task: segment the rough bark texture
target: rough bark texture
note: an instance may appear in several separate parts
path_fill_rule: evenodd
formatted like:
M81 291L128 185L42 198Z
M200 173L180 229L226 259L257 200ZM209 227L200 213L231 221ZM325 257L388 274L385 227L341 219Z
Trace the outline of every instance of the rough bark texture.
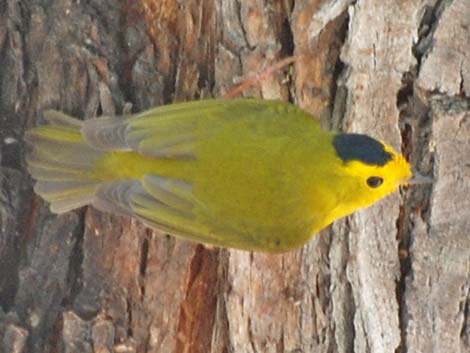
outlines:
M411 0L407 1L259 0L19 1L0 0L0 352L251 352L353 352L357 353L470 352L470 70L470 0ZM409 188L326 229L302 249L284 255L272 256L208 248L148 230L137 222L86 209L55 217L32 192L32 182L25 171L23 130L41 122L41 110L57 108L83 118L121 112L130 101L135 112L164 103L222 95L239 82L292 53L300 57L292 68L278 71L244 95L290 100L318 116L326 127L367 133L386 140L407 154L418 172L434 176L434 185Z

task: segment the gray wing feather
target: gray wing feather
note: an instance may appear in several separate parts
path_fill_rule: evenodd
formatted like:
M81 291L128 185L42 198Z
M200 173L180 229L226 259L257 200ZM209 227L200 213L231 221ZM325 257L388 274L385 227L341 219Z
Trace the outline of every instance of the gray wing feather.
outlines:
M98 209L107 212L116 213L122 215L132 215L147 219L150 217L154 223L168 226L186 222L194 218L192 212L193 204L191 200L191 186L183 181L176 180L169 178L147 175L142 180L126 180L99 185L92 203ZM141 210L145 210L142 214Z
M126 138L129 145L135 150L145 155L160 158L179 158L186 159L194 157L194 148L196 140L198 119L193 116L184 116L182 113L175 116L165 116L161 117L155 116L151 116L137 117L131 120Z
M124 117L102 117L85 121L82 128L83 135L88 144L99 150L108 151L112 151L116 150L127 151L133 150L147 156L159 158L193 158L194 152L196 119L188 119L188 121L175 121L169 122L164 118L152 117L154 118L141 118L137 117L128 119Z
M87 143L97 149L106 151L109 150L130 150L132 149L127 142L128 120L124 117L102 117L85 121L82 128L82 133Z
M49 110L42 113L45 119L49 124L54 125L61 127L73 129L74 130L81 127L83 122L79 120L71 117L59 111L53 110Z
M125 180L121 181L101 184L95 194L92 203L93 206L98 209L105 212L114 213L121 215L133 216L133 212L130 203L132 195L143 190L143 189L139 180Z
M194 205L191 184L181 180L153 175L146 175L143 180L143 186L147 192L162 203L176 211L176 210L183 211L191 211Z

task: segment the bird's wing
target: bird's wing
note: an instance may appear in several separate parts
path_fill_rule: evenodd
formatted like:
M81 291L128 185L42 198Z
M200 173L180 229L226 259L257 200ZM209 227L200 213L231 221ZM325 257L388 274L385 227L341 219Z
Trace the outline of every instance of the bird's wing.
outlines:
M213 233L210 228L197 220L197 216L194 211L197 201L193 198L190 184L183 181L159 176L147 175L141 180L126 180L103 184L98 189L92 203L99 210L116 214L133 216L139 219L148 226L161 230L186 239L213 245L224 245L225 243L221 237Z
M199 134L199 129L203 126L205 135L212 129L217 129L218 124L225 119L256 119L280 117L284 118L291 114L307 114L295 106L278 101L274 101L255 99L235 99L231 100L217 99L209 99L161 106L130 117L102 117L85 121L82 130L84 136L87 142L94 147L101 150L132 150L151 157L185 159L194 157L194 147Z

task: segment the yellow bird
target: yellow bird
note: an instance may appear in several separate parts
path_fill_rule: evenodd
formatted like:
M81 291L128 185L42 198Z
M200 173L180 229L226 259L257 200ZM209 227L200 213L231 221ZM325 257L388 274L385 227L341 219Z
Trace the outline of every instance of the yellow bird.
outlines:
M135 217L149 226L189 240L224 247L275 253L287 251L302 246L316 233L335 220L372 204L408 182L412 175L408 162L389 146L366 135L329 132L323 130L311 115L288 103L255 99L214 99L162 106L128 117L103 117L82 122L56 111L44 112L48 125L33 128L26 133L26 140L32 147L26 163L32 176L36 181L35 192L49 202L52 212L62 213L90 204L100 210Z

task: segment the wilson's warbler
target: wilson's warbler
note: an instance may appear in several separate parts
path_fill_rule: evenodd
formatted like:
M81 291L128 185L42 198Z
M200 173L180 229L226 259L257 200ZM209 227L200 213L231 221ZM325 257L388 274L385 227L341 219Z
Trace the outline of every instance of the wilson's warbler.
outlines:
M288 103L255 99L215 99L162 106L130 117L109 117L80 121L56 111L44 112L48 125L36 127L27 132L26 139L32 147L27 159L28 169L36 182L35 191L50 203L51 212L62 213L90 204L100 210L136 217L147 225L193 241L224 247L275 253L300 247L317 232L339 218L370 205L408 182L412 174L406 160L389 146L366 135L325 132L311 115Z

